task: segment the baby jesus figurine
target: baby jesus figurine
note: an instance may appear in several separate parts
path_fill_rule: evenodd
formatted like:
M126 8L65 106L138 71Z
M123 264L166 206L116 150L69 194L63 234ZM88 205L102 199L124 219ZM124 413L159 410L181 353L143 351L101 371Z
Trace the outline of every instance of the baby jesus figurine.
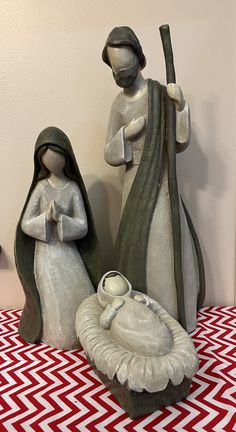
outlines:
M173 339L165 323L161 321L157 315L153 312L151 304L147 296L140 293L136 293L132 292L131 286L127 279L121 274L114 272L107 275L104 279L104 286L99 288L98 295L98 301L103 307L106 306L100 317L100 323L101 327L110 331L111 338L117 342L117 344L131 351L137 352L141 355L163 355L171 351L173 344Z
M177 402L188 396L192 378L198 368L198 357L190 337L177 321L166 312L156 301L144 294L133 290L128 280L120 273L116 271L110 271L103 276L98 286L97 293L85 299L78 309L76 319L76 332L81 344L86 352L88 360L99 377L115 396L125 411L133 418L147 414L163 407Z

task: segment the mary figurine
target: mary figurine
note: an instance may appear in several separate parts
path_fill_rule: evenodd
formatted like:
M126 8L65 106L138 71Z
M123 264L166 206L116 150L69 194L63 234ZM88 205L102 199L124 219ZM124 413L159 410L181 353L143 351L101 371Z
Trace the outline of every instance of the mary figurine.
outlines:
M41 132L36 142L34 156L34 175L19 222L17 226L15 244L15 256L17 269L26 297L26 301L20 322L19 331L20 336L28 342L34 343L40 340L46 343L61 349L72 349L78 346L74 325L75 315L77 309L84 299L93 293L100 276L100 263L97 238L93 219L85 187L68 137L59 129L55 127L48 127Z

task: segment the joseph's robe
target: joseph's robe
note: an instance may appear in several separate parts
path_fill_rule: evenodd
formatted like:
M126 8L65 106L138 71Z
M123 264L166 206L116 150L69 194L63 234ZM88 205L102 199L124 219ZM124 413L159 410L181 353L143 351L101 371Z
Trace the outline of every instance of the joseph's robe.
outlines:
M112 106L109 122L105 154L106 161L113 166L126 165L123 193L122 208L122 214L116 242L116 269L125 275L132 285L133 289L145 292L159 303L190 332L195 329L197 307L202 301L204 286L204 272L202 258L198 240L191 220L179 197L179 203L181 239L182 268L180 270L182 277L181 295L178 295L174 263L176 259L173 244L173 232L175 225L172 215L168 179L168 163L166 137L166 88L154 81L148 79L146 89L134 98L125 96L122 92L116 97ZM184 149L188 144L190 132L189 109L186 103L182 112L176 112L176 140ZM131 120L145 115L146 120L145 127L135 139L131 141L125 139L124 130Z

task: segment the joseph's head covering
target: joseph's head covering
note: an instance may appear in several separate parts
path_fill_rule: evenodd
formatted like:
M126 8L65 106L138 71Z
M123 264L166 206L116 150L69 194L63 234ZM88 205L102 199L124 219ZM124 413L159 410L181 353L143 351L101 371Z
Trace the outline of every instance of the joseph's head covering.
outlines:
M131 48L137 56L142 70L146 64L146 59L143 53L141 45L137 37L131 28L126 26L122 26L113 28L108 37L102 53L102 58L105 63L111 67L110 61L108 56L107 49L109 47L119 47L126 46Z

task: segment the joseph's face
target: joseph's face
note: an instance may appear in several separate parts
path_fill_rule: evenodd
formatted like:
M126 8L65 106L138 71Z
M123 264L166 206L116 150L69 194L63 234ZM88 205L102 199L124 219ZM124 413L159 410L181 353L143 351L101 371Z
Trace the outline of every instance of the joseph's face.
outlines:
M119 70L126 69L133 65L135 57L136 57L134 52L133 52L132 48L128 47L108 47L107 51L110 62L113 72L118 72Z
M108 51L107 51L113 73L113 76L118 86L123 88L127 88L131 86L135 80L138 74L140 67L138 59L136 55L130 47L108 47Z

